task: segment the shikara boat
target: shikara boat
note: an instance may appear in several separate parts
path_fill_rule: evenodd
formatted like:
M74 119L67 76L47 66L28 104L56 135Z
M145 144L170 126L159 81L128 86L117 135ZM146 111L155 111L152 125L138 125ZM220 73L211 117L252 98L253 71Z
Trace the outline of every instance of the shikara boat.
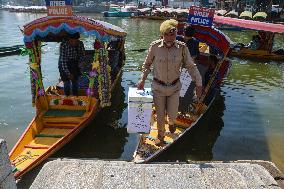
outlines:
M241 19L245 19L250 20L252 19L252 12L248 11L244 11L240 14L239 18Z
M10 153L10 159L14 168L14 172L15 178L19 178L58 150L67 143L83 129L94 117L101 108L111 105L111 93L116 83L121 75L121 69L124 64L124 58L114 59L106 48L106 43L115 40L117 43L117 48L111 49L122 57L124 56L124 43L126 35L125 31L118 27L102 21L80 16L72 16L70 17L43 17L24 25L23 32L26 52L29 56L30 75L33 104L36 108L36 114ZM99 41L104 45L97 49L86 51L86 64L89 69L86 69L82 76L87 80L87 83L79 85L79 96L65 96L62 87L59 85L50 86L44 89L41 70L41 64L43 61L41 58L41 42L61 42L64 37L77 32L85 36L91 36Z
M238 32L246 30L245 28L231 26L231 25L224 24L220 24L214 23L214 28L215 26L218 30L227 31L234 31Z
M220 24L225 24L257 31L265 35L265 39L263 39L262 44L257 50L254 50L244 45L240 46L238 45L232 48L232 50L230 54L230 56L234 56L244 58L263 60L267 61L268 60L280 61L284 61L284 50L282 49L283 50L272 51L272 47L274 39L275 34L277 33L283 35L284 33L284 25L280 24L276 24L256 21L231 18L216 16L214 18L214 22Z
M188 104L181 109L187 109L179 112L175 124L176 129L173 134L169 132L168 125L165 126L166 132L163 145L156 146L155 140L157 137L157 125L155 111L155 107L153 107L151 122L151 131L147 134L140 134L138 144L133 156L133 161L137 163L141 163L150 161L171 146L183 136L192 128L196 125L214 101L215 97L218 93L218 90L223 79L227 74L230 67L230 62L225 59L229 51L229 39L220 31L214 28L195 25L195 36L200 42L204 43L214 50L218 57L216 56L209 55L208 51L206 51L200 55L200 63L197 64L198 68L205 83L205 91L202 96L201 101L203 103L198 103L194 100L189 103L179 103L183 105ZM187 93L193 93L195 88L189 86ZM188 95L179 100L184 102L189 101Z
M20 48L24 47L22 46L24 45L13 45L15 46L7 47L0 47L0 57L12 55L20 54Z
M133 6L126 6L124 7L116 6L114 7L110 7L108 11L104 11L103 13L104 17L127 17L136 16L138 14L137 7Z

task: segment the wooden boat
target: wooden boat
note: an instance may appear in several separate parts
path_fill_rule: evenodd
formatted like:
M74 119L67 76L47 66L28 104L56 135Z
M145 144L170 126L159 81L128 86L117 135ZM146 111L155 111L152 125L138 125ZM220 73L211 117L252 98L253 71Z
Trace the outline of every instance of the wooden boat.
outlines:
M270 54L268 51L264 50L254 50L249 48L241 47L243 48L234 47L231 52L230 55L231 56L243 58L254 59L268 61L272 60L277 61L284 61L284 54L278 54L271 52Z
M86 63L89 65L90 69L86 71L84 76L88 78L86 85L79 88L79 96L67 96L63 95L63 90L59 85L50 86L45 90L42 82L41 63L41 42L60 42L65 37L76 32L83 33L85 35L94 37L104 44L111 40L115 40L119 42L117 48L113 50L117 52L122 56L124 55L124 44L126 33L120 28L105 22L92 19L80 16L73 16L69 17L44 17L33 21L25 25L23 31L27 55L29 53L32 94L33 103L36 108L36 114L10 153L10 160L15 168L14 171L15 178L18 178L39 164L67 143L83 129L93 118L100 109L106 106L110 106L110 99L112 90L121 74L121 69L124 63L124 59L120 58L117 62L112 58L105 48L106 44L99 49L86 51Z
M195 37L202 42L207 44L211 48L215 49L219 56L219 60L213 58L207 53L201 53L200 59L198 67L203 78L206 83L205 91L202 96L202 103L198 104L193 101L186 107L187 111L179 112L178 116L175 123L176 130L174 134L169 133L168 125L165 126L166 130L166 134L164 140L165 144L161 146L157 146L154 141L157 137L157 125L155 111L154 109L152 112L151 129L149 134L140 134L139 142L133 156L136 163L141 163L150 161L171 146L193 127L195 126L209 108L214 100L221 82L223 78L227 75L230 66L230 62L225 60L229 50L229 43L228 39L222 32L210 27L206 27L195 25L196 32L195 33ZM189 87L188 91L193 91L194 87ZM205 79L206 74L209 78ZM185 97L184 100L189 99Z
M22 45L13 45L15 46L7 47L0 47L0 57L12 55L20 54L20 48L25 47Z
M256 20L261 21L265 21L268 15L266 14L268 13L262 12L258 12L254 14L253 19Z
M262 43L259 48L255 50L245 46L245 45L240 46L238 45L232 48L230 55L230 56L234 56L244 58L256 59L261 60L265 60L284 61L284 50L278 50L273 52L272 49L275 33L282 34L283 36L284 32L284 25L280 24L276 24L256 21L231 18L216 16L214 18L214 22L218 23L219 24L224 24L258 31L260 35L261 34L265 36L265 39L262 40Z
M137 7L133 6L117 7L117 6L115 7L110 7L108 11L104 11L103 13L104 17L129 17L137 15L138 11L137 13Z
M250 20L252 19L252 12L248 11L244 11L240 14L239 18L241 19L245 19Z
M226 31L234 31L238 32L246 30L245 28L238 27L234 27L229 25L223 24L216 24L216 22L214 26L219 30Z

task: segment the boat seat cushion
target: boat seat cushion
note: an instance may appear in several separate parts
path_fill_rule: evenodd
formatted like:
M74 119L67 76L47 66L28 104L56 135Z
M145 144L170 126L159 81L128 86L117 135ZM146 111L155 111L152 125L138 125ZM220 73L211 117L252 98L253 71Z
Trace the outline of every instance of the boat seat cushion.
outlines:
M72 110L56 109L49 109L44 115L44 117L82 117L84 115L85 111L86 110Z

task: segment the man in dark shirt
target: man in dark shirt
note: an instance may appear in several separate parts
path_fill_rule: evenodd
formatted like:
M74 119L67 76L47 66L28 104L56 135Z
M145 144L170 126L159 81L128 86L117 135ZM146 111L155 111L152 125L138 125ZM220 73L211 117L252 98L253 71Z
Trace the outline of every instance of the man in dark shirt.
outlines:
M78 96L78 78L80 74L79 64L82 60L84 56L85 51L83 42L79 40L80 36L79 32L74 34L69 36L68 35L68 39L60 44L60 51L59 62L58 66L61 78L64 83L64 91L65 95L69 96L70 94L71 82L72 84L72 93L74 96Z
M177 36L177 38L176 39L180 41L185 42L187 46L191 56L196 64L198 62L199 54L200 54L199 47L199 43L197 39L193 37L195 30L194 28L189 25L186 25L184 29L184 36Z
M185 43L195 64L197 64L197 69L200 65L198 64L199 60L199 56L200 54L199 47L199 43L197 39L193 37L195 30L192 26L188 25L187 24L184 28L184 34L183 36L179 35L176 39ZM187 112L189 110L190 104L193 101L188 99L193 99L194 94L194 90L195 84L191 82L184 96L179 98L179 108L177 109L183 113Z

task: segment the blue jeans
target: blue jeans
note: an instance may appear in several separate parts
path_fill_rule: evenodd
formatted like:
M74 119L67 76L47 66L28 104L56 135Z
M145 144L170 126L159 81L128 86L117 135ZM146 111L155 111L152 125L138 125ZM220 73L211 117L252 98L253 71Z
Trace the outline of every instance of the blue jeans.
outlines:
M64 92L66 96L69 96L70 94L70 90L72 84L72 93L74 96L78 96L78 80L76 79L72 79L74 80L68 80L64 81Z

